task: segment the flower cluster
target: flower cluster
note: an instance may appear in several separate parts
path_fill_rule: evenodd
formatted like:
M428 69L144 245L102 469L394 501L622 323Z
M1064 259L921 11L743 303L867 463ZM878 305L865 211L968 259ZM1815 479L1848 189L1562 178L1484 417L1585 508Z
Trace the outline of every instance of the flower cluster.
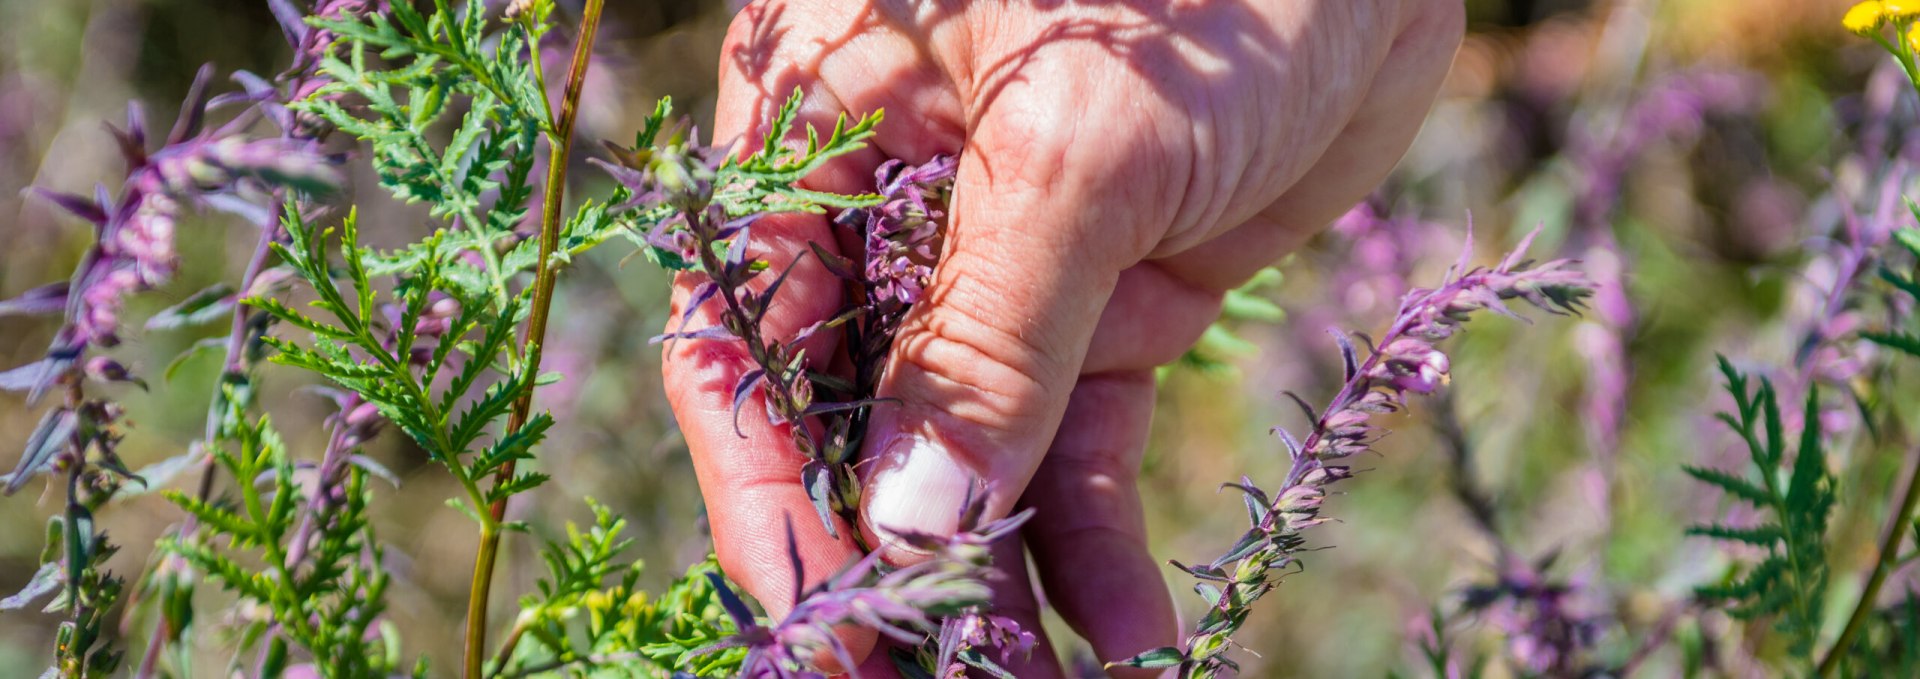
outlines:
M1544 573L1547 564L1534 564L1508 553L1493 582L1467 588L1462 606L1467 612L1481 614L1505 636L1507 657L1526 673L1538 676L1590 676L1582 663L1601 635L1603 620L1586 611L1590 603L1581 599L1584 592L1578 584L1553 580Z
M942 233L943 206L947 201L957 168L957 157L940 155L917 167L895 159L882 164L874 176L880 202L872 207L844 210L834 224L863 244L863 260L858 263L816 247L815 255L851 289L851 306L833 320L843 323L842 345L853 371L849 400L870 400L876 395L893 341L911 306L918 302L931 282L936 248ZM858 450L864 437L869 409L856 409L845 413L842 446L848 450Z
M1473 313L1488 312L1519 318L1505 303L1516 299L1553 314L1573 313L1592 292L1592 284L1567 259L1535 264L1523 258L1534 236L1530 236L1492 269L1470 268L1471 242L1440 288L1410 290L1402 300L1395 320L1363 360L1347 336L1335 335L1343 355L1344 383L1331 401L1318 412L1295 396L1313 427L1305 437L1296 437L1284 428L1275 428L1294 462L1288 476L1273 492L1262 489L1247 477L1229 486L1243 493L1251 527L1227 552L1202 565L1173 564L1200 581L1196 588L1210 605L1183 646L1151 650L1113 664L1155 668L1178 668L1180 677L1211 677L1237 665L1226 655L1253 602L1272 590L1284 570L1298 565L1297 556L1305 541L1303 530L1328 520L1320 514L1330 486L1353 475L1352 468L1336 462L1369 449L1382 432L1370 422L1374 415L1403 409L1407 393L1429 394L1445 383L1451 362L1434 344L1457 333Z
M759 211L735 216L715 197L732 190L726 175L736 166L714 148L675 143L645 153L614 147L617 164L602 164L632 195L616 208L630 210L661 204L673 209L645 230L644 242L662 265L701 272L706 277L695 286L676 326L657 341L738 341L754 363L733 388L736 413L757 390L765 395L767 417L774 425L791 425L817 417L822 427L789 426L795 448L810 457L799 476L828 532L836 532L835 514L849 520L858 503L858 486L850 462L860 443L891 344L908 312L931 284L946 202L959 162L952 156L938 156L919 166L896 160L884 163L875 172L875 194L843 208L832 222L844 241L863 244L857 259L816 244L810 253L847 286L851 302L832 318L806 327L787 343L764 336L760 323L791 268L757 291L749 287L770 265L747 255ZM830 628L839 623L861 623L905 644L926 645L915 658L895 658L941 676L962 676L968 667L999 667L983 650L1000 648L1002 663L1014 652L1030 650L1036 637L987 607L988 545L1012 532L1027 515L978 526L985 494L963 513L960 534L954 538L906 537L939 557L929 562L885 573L874 554L805 595L797 595L795 609L779 624L760 626L733 593L723 591L740 634L710 649L748 647L743 677L813 677L807 663L825 653L852 667L853 662ZM829 327L839 330L852 375L824 375L806 368L801 343ZM719 323L705 328L687 328L698 309L710 303L719 308ZM776 150L790 113L783 111L764 147ZM837 128L826 147L845 136Z
M46 285L0 306L9 312L64 313L65 317L42 360L5 373L4 387L27 391L32 402L55 386L65 387L64 403L46 412L5 486L9 495L42 471L56 470L66 475L66 509L52 533L65 543L63 563L44 565L68 588L63 603L73 614L61 628L57 668L68 677L100 676L115 670L121 658L103 633L104 612L120 603L121 580L103 567L115 548L95 526L91 515L112 498L127 479L153 485L166 480L155 473L144 478L127 469L116 453L122 409L115 401L85 393L85 381L145 383L112 358L87 353L119 345L124 299L168 282L179 266L174 233L185 206L200 206L243 216L261 228L262 243L241 287L250 289L263 268L261 259L273 237L274 213L289 191L323 192L337 185L336 159L323 152L315 138L297 134L283 123L280 138L256 138L248 134L264 110L256 93L208 97L212 69L202 68L175 124L157 150L151 148L144 111L133 105L123 128L110 128L128 168L117 194L100 185L91 197L41 190L37 194L93 226L94 240L67 284ZM157 328L190 317L211 318L233 308L232 295L201 293L188 300L196 309L173 308L149 320ZM224 378L209 420L209 442L221 424L231 421L227 407L244 387ZM235 371L251 325L236 315L229 353L230 372ZM156 628L155 641L176 635L185 622L169 614L169 622ZM135 674L150 677L161 644L154 643ZM161 559L155 578L185 572L172 557ZM220 125L210 124L210 116L236 104L244 107ZM184 465L162 464L169 474Z
M1642 159L1650 146L1667 141L1691 139L1699 135L1713 115L1753 111L1761 103L1764 83L1751 73L1728 70L1698 69L1669 76L1648 87L1621 110L1610 129L1589 130L1574 139L1567 150L1577 189L1574 221L1585 230L1607 224L1620 199L1622 190L1634 163Z
M1030 653L1036 638L1013 620L989 613L990 580L1000 579L988 551L991 545L1011 535L1033 515L1031 509L997 521L981 522L986 493L976 493L965 502L959 530L952 538L910 533L902 537L909 543L934 555L922 563L890 571L881 564L877 553L867 555L839 574L796 596L794 608L783 620L771 626L760 625L746 606L716 574L709 574L739 632L733 637L695 653L702 654L743 646L749 649L739 675L746 679L823 679L827 676L806 668L824 653L849 669L856 664L835 633L833 627L850 623L869 628L910 647L922 647L918 657L896 655L895 662L909 664L940 677L963 677L970 666L1009 676L982 652L998 648L1003 663L1015 653ZM793 549L796 581L804 581L803 567Z
M137 106L130 111L125 129L112 129L129 170L117 199L101 186L92 198L43 190L37 193L95 228L95 245L87 252L65 292L67 320L54 339L36 377L26 384L35 397L64 376L89 347L112 347L119 343L120 310L126 296L154 288L170 279L178 265L173 233L184 202L254 216L275 186L322 192L337 184L336 159L323 152L312 139L249 139L245 132L256 118L245 114L211 130L205 126L211 107L227 101L204 96L212 70L202 70L177 125L158 150L147 150L148 132L143 114ZM45 287L29 294L46 297L58 290Z
M957 169L957 157L941 155L920 166L910 166L899 160L887 161L876 172L876 185L883 202L873 207L844 211L835 222L859 235L864 245L864 265L859 276L843 276L858 284L869 297L868 305L878 315L894 316L919 300L932 279L935 244L940 232L941 209Z
M793 265L760 290L749 287L770 265L748 255L754 224L766 211L731 212L718 194L740 191L741 171L767 165L791 124L795 99L776 118L761 153L740 162L728 160L721 149L684 142L683 137L641 154L660 130L651 128L633 149L611 148L617 163L600 163L631 195L614 209L628 211L662 205L672 208L645 230L644 241L653 257L668 268L697 270L706 277L692 291L675 328L654 340L740 341L754 363L733 388L736 413L756 391L765 395L767 420L779 426L821 417L824 427L789 426L794 447L809 458L799 475L827 532L837 535L836 514L852 522L860 488L850 465L860 443L892 340L908 310L930 283L946 197L958 162L945 155L915 167L896 160L885 163L876 171L876 194L845 205L833 223L864 246L859 262L815 244L811 253L850 288L852 303L830 319L813 324L785 343L763 335L760 325ZM816 333L831 328L840 329L853 375L842 378L809 369L801 345ZM818 149L827 155L865 138L871 118L849 129L840 126ZM720 323L692 330L686 326L703 306L718 302Z
M1908 45L1914 45L1920 34L1903 23L1920 16L1920 4L1906 0L1867 0L1851 7L1843 17L1842 24L1848 30L1861 36L1877 36L1879 29L1890 24L1896 27Z

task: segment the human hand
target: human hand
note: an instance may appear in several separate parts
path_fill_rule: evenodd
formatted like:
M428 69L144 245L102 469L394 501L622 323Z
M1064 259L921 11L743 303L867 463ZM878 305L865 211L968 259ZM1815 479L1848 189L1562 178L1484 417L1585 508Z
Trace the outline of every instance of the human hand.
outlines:
M1232 0L1073 2L1054 0L844 2L761 0L737 15L724 48L715 139L748 138L795 86L807 93L803 121L828 127L839 113L887 110L874 144L808 179L811 188L847 193L870 190L873 169L888 157L920 162L938 153L960 154L949 232L934 282L897 337L881 394L899 402L876 409L866 440L861 531L896 564L924 557L892 538L894 529L950 534L975 479L988 483L988 519L1027 505L1039 511L1022 532L1050 601L1104 662L1175 642L1179 631L1159 568L1147 551L1140 499L1133 482L1153 407L1152 368L1178 357L1217 316L1221 297L1347 209L1384 177L1416 133L1461 36L1462 8L1445 0ZM764 418L735 418L731 388L751 364L739 346L718 342L670 343L664 366L667 390L694 457L722 565L778 617L794 590L784 518L790 517L809 586L859 556L846 527L829 537L796 479L804 457ZM809 241L837 247L823 218L787 215L756 226L756 254L778 269L798 260L763 328L772 338L787 338L840 309L841 283L805 254ZM1039 628L1019 544L1010 544L996 563L1011 564L995 605L1034 631ZM1022 678L1060 675L1044 643L1030 666L1012 668ZM817 334L807 356L833 356L836 336ZM871 647L871 635L848 635L856 656ZM714 321L713 309L701 309L692 327ZM697 280L676 285L676 308Z

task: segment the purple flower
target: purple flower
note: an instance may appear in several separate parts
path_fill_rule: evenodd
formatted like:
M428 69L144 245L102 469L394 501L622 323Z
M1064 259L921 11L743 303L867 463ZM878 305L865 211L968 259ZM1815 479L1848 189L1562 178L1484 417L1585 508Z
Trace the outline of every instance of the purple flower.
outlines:
M330 31L310 26L304 21L307 16L329 19L351 18L386 9L387 0L314 0L308 10L303 12L290 0L269 0L269 4L289 42L295 47L294 62L287 73L292 74L306 73L315 67L319 61L329 54L337 37ZM295 93L300 96L312 93L310 91ZM317 90L317 83L312 87Z
M942 623L938 641L937 665L948 679L965 679L968 665L958 659L962 649L999 649L1000 663L1009 663L1016 653L1024 657L1030 655L1037 641L1036 636L1012 619L975 610L962 615L948 618Z
M1587 612L1592 605L1583 586L1577 582L1555 582L1543 574L1544 564L1537 566L1510 554L1503 557L1503 564L1496 582L1467 589L1463 604L1466 611L1483 614L1491 625L1506 637L1506 657L1527 674L1547 676L1586 676L1582 662L1598 641L1602 630L1602 619ZM1542 561L1552 561L1551 555Z
M962 651L993 645L1000 648L1004 659L1014 651L1029 652L1036 638L1007 617L992 615L988 605L992 592L987 582L1001 577L992 567L988 546L1016 531L1032 514L1032 509L994 522L979 522L987 493L974 493L962 510L960 530L950 538L915 533L902 536L913 545L930 550L932 560L884 573L877 553L868 555L834 577L797 596L795 606L783 620L771 626L761 625L717 573L709 575L739 633L734 637L694 654L744 646L750 649L739 674L744 678L822 679L826 676L809 668L816 657L832 657L844 668L856 667L849 652L833 632L835 625L858 624L912 647L931 641L937 644L940 667L950 670ZM796 556L792 565L797 582L805 580L803 567Z
M888 312L900 311L919 300L931 281L935 256L932 247L939 233L939 221L945 214L934 206L943 200L957 169L956 157L941 155L920 166L910 166L899 160L887 161L876 172L876 184L883 201L875 207L843 213L837 221L862 237L865 247L859 283L871 299L872 305Z
M288 187L320 192L338 184L336 161L310 140L284 139L248 140L245 135L246 115L213 130L204 128L211 101L204 95L212 69L202 69L175 127L158 150L148 151L145 116L137 106L130 109L125 129L113 129L129 169L117 200L102 186L92 198L41 190L38 195L93 226L97 240L76 271L65 308L67 319L48 350L48 357L64 360L78 357L89 347L117 346L120 315L125 296L154 288L170 280L178 264L174 230L184 202L256 216L264 212L255 202L271 188ZM61 374L61 370L50 370L30 389L34 399Z
M630 192L629 200L611 207L616 212L665 204L674 208L677 214L705 213L711 204L719 169L727 159L727 149L721 145L707 146L687 142L666 144L650 149L628 149L609 143L603 145L616 162L589 159ZM686 139L699 139L699 130L693 129L686 132ZM703 220L718 224L727 222L723 215L718 219ZM664 221L649 235L650 243L654 233L667 226ZM685 219L678 223L684 227Z
M1487 311L1517 317L1504 303L1517 298L1552 314L1577 312L1593 286L1567 259L1537 264L1522 259L1533 238L1532 234L1492 269L1469 268L1466 259L1472 252L1470 237L1461 262L1448 271L1445 284L1434 289L1414 289L1403 296L1396 319L1364 359L1347 335L1335 334L1342 350L1344 385L1324 408L1317 411L1295 395L1313 428L1301 439L1282 428L1276 428L1294 463L1278 490L1269 492L1245 477L1229 486L1242 492L1251 527L1225 553L1202 565L1172 564L1200 581L1196 588L1211 604L1181 648L1169 647L1147 651L1113 664L1154 668L1178 668L1181 677L1210 677L1237 666L1226 655L1253 602L1274 589L1280 573L1298 565L1297 554L1306 543L1301 531L1327 521L1320 513L1330 486L1353 475L1352 468L1334 462L1367 450L1382 433L1369 422L1374 415L1402 409L1406 393L1430 393L1445 382L1451 362L1433 343L1456 334L1473 313Z

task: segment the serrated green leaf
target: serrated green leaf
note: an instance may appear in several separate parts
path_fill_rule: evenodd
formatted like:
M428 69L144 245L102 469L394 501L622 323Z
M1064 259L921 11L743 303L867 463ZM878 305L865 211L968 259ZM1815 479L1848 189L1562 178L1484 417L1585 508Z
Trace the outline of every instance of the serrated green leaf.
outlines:
M1768 548L1786 537L1784 528L1774 525L1762 525L1750 527L1737 527L1718 524L1690 526L1685 532L1689 535L1700 536L1732 541Z
M1879 345L1916 357L1920 357L1920 336L1897 331L1878 332L1874 331L1864 331L1860 333L1862 338Z
M1752 505L1764 507L1773 499L1764 489L1755 486L1751 482L1727 472L1715 469L1685 465L1682 471L1702 482L1715 486L1729 495L1747 502Z

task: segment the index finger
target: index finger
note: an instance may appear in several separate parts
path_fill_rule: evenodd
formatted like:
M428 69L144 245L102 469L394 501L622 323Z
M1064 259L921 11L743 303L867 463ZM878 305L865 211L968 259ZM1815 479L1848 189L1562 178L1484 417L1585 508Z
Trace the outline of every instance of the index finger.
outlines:
M724 571L759 601L776 620L787 615L798 593L828 578L862 555L842 521L830 535L801 485L801 469L810 459L794 443L790 424L775 424L767 417L765 392L756 386L737 401L735 391L742 377L759 368L748 346L740 340L679 340L666 344L662 368L669 403L686 437L713 531L716 553ZM766 22L779 20L758 7L746 10L736 19L723 59L714 141L745 155L759 150L764 124L784 101L771 93L811 90L797 116L800 126L830 127L843 109L814 83L814 78L792 66L768 67L780 45ZM789 273L758 327L763 341L789 343L805 328L838 313L844 298L841 282L808 252L813 244L837 252L830 225L819 215L770 215L752 225L749 256L768 262L770 271ZM670 330L690 331L721 324L726 301L717 295L696 301L694 290L711 279L698 271L675 276ZM878 162L869 152L841 158L800 182L808 189L839 193L861 193ZM823 363L837 351L838 332L824 331L807 340L808 363ZM840 639L855 659L866 657L874 642L873 632L849 630ZM760 295L775 276L759 276L746 287Z

